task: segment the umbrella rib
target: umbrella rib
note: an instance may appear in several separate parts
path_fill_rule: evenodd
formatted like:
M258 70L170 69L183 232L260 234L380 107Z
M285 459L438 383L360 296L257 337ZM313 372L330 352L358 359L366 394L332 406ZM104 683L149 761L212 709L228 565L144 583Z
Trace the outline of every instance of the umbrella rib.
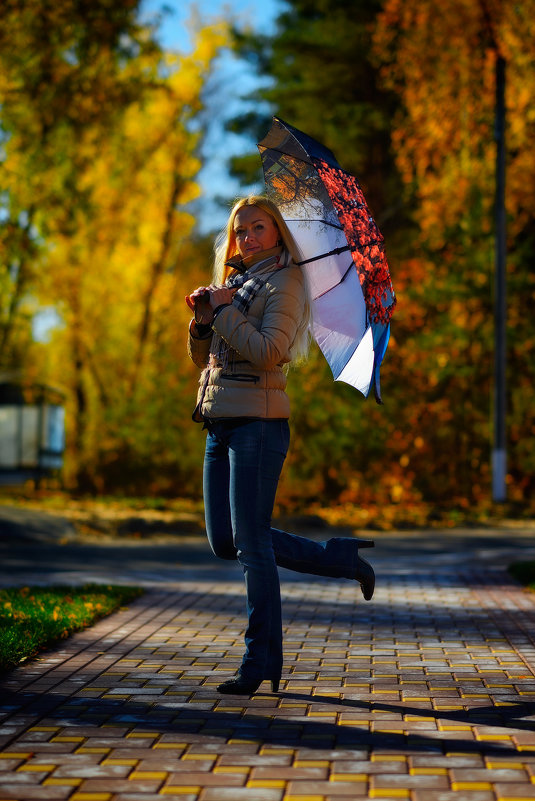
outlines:
M319 255L310 258L296 263L301 266L327 257L333 255L338 255L343 252L351 250L350 246L343 246L345 247L340 247Z
M352 261L338 283L338 285L344 282L354 265ZM330 292L333 287L331 286L323 292L318 295L314 297L314 302L315 301L322 297ZM299 265L303 264L302 262L297 264Z
M306 218L307 225L309 223L320 223L324 225L327 225L336 229L343 231L343 226L332 223L324 219L320 218ZM288 222L302 223L304 220L297 218L292 218L284 217L285 221Z

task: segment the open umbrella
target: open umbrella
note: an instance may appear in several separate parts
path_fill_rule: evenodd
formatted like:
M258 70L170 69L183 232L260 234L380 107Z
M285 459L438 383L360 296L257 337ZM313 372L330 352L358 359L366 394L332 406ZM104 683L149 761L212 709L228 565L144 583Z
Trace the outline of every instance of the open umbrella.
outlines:
M303 255L302 264L307 273L313 301L313 335L331 368L334 377L355 387L367 396L372 386L377 402L381 403L379 370L388 342L391 318L395 304L395 297L384 251L383 238L371 215L357 180L342 169L331 151L310 137L274 116L271 129L258 146L261 156L267 193L279 208Z

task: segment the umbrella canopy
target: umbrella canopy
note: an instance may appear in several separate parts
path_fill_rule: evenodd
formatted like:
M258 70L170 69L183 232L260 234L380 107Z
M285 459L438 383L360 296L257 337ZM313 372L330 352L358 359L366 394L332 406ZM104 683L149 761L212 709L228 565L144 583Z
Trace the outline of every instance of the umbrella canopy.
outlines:
M271 129L258 146L261 156L267 193L279 208L303 255L302 266L306 270L313 301L313 334L333 373L334 378L354 386L367 397L372 387L377 401L381 403L379 370L388 342L391 316L396 302L384 250L383 238L372 217L356 178L342 170L332 152L315 140L274 116Z

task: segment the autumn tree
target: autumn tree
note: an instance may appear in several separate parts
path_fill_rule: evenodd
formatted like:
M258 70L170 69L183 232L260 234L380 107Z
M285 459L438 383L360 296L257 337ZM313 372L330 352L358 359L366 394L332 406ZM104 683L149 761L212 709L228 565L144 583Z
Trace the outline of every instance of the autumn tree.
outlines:
M452 0L438 13L430 2L409 3L387 0L379 17L375 37L375 52L384 85L402 100L392 130L396 161L406 188L405 196L416 202L419 252L399 266L408 303L420 312L420 324L406 330L402 350L404 360L413 367L415 393L427 399L413 429L421 447L408 447L405 458L422 474L431 461L436 468L432 486L421 484L428 495L437 481L445 494L461 494L476 499L489 495L490 401L492 393L492 332L493 208L495 185L495 65L498 55L505 59L507 72L507 152L508 262L510 482L513 499L528 498L534 481L533 413L528 410L534 367L530 306L535 288L530 264L533 259L535 229L533 223L535 172L530 153L535 124L528 105L535 80L535 46L530 32L535 8L532 2L520 4L504 0ZM420 273L421 281L411 280L414 269Z
M396 94L379 86L377 70L372 60L372 34L375 19L382 6L380 0L288 0L276 22L276 33L272 36L243 30L235 31L235 45L239 54L258 70L263 79L260 88L251 96L252 110L230 122L231 129L250 132L257 141L265 135L270 119L269 109L325 144L333 151L344 168L358 176L371 207L387 228L395 214L399 219L402 210L398 202L397 179L390 148L390 121L398 103ZM237 173L246 178L252 174L251 164L258 165L258 159L253 155L233 160Z
M100 489L115 485L137 490L167 461L169 468L186 480L196 453L190 406L194 405L196 372L185 360L184 341L189 315L183 297L199 279L196 254L191 239L195 221L185 207L200 193L195 178L201 164L196 154L198 139L187 127L200 106L204 76L222 39L222 31L209 29L201 33L193 54L166 58L166 82L156 88L132 105L96 151L93 140L86 143L92 154L92 167L84 172L83 185L92 213L80 215L75 234L56 236L54 252L49 255L49 297L57 300L66 329L57 338L70 353L71 379L78 388L73 416L78 434L77 452L85 455L88 467L85 478ZM161 62L152 67L161 70Z
M451 0L437 13L436 3L399 0L369 3L287 0L272 38L238 34L238 46L268 81L252 100L267 103L272 111L331 147L343 167L356 173L385 236L398 302L392 325L393 334L383 368L384 410L363 402L348 389L328 386L329 376L316 352L290 390L294 399L294 445L288 468L295 488L358 502L374 497L405 502L422 499L447 504L476 502L490 496L490 403L492 392L492 303L494 160L494 65L497 51L506 58L508 79L508 200L510 216L509 323L517 335L511 338L510 387L511 472L517 498L525 497L533 479L533 415L528 410L527 387L533 383L529 304L533 296L533 277L526 267L533 253L533 180L529 144L533 139L533 119L528 107L533 83L533 40L528 31L534 8L503 0ZM248 128L258 140L267 127L267 120L253 111L233 124ZM247 159L234 165L248 168Z
M109 2L87 3L65 0L56 4L36 0L26 16L14 1L0 24L3 41L2 129L4 138L3 253L2 302L3 366L24 366L27 373L65 388L67 395L68 460L65 475L68 485L89 489L151 490L154 475L160 475L160 489L187 489L197 443L188 408L194 403L197 376L183 356L187 317L183 295L198 281L199 259L206 258L203 248L191 239L195 221L187 206L200 193L195 178L201 165L198 150L202 131L196 119L203 107L203 90L214 56L226 37L222 25L200 29L191 55L161 53L148 31L137 24L137 2L121 2L110 12ZM30 322L37 304L54 307L60 321L48 344L31 342Z
M4 0L0 17L0 134L3 152L0 168L2 190L0 228L1 263L0 270L0 366L18 366L22 360L31 317L28 301L39 277L39 263L48 236L59 229L74 229L73 210L87 203L77 177L86 166L87 151L80 150L79 143L91 128L94 136L103 138L121 110L140 95L147 83L144 73L133 66L137 59L156 52L157 48L148 31L140 28L136 20L138 0L87 2L83 0Z
M236 34L237 50L264 78L263 85L251 98L254 109L231 123L233 130L247 130L258 140L264 136L270 125L269 113L260 113L266 108L325 144L332 150L343 168L357 175L373 213L386 238L388 255L408 249L409 210L401 200L401 184L390 145L390 125L399 103L395 92L381 87L372 51L372 34L381 3L340 0L290 0L278 17L274 37L240 31ZM384 468L389 462L395 415L395 383L389 380L395 361L394 343L386 358L383 372L385 405L382 409L343 384L333 385L329 368L314 345L307 363L293 370L289 386L292 403L292 446L285 471L281 494L293 502L319 498L348 502L370 500L369 488L376 499L389 500L411 485L402 472ZM258 153L233 161L233 167L245 182L254 175L250 165L259 165Z

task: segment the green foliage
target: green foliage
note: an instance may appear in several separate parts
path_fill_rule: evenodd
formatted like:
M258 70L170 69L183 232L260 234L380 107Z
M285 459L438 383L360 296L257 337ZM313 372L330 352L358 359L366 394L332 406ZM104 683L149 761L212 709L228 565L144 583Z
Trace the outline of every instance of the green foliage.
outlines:
M67 637L72 633L87 627L142 594L142 590L134 587L116 585L110 586L88 584L80 587L68 587L56 586L44 587L36 586L0 589L0 671L8 670L59 640Z
M402 209L399 203L400 185L390 149L390 125L398 103L395 93L380 88L377 71L372 62L372 41L373 23L382 4L363 0L291 0L278 18L276 32L273 38L235 31L236 50L264 77L263 86L251 99L256 107L231 123L232 130L246 130L258 141L269 128L269 115L262 111L267 104L282 118L321 141L334 152L343 168L358 175L370 206L386 231L394 221L399 225Z

